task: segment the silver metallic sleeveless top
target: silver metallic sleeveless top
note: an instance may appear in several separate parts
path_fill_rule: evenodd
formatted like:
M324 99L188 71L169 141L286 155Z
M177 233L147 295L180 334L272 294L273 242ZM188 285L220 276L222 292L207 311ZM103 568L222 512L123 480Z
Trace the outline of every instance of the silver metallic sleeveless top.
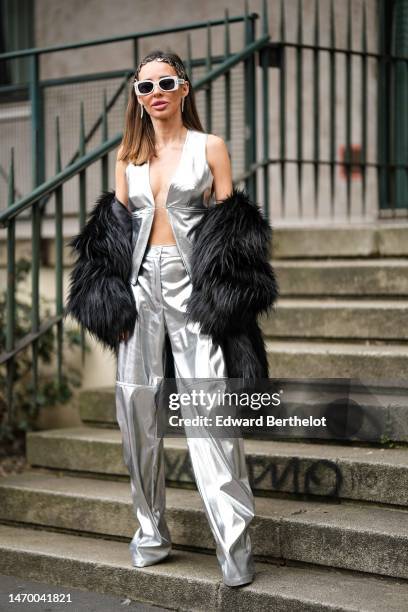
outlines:
M206 143L208 134L189 129L187 133L180 160L170 184L167 199L165 205L178 248L187 272L191 276L190 262L192 247L191 238L187 238L187 231L197 223L208 207L216 203L214 195L210 196L213 177L206 158ZM155 205L149 179L149 162L139 166L129 163L126 169L129 199L129 209L132 215L133 233L133 255L131 284L136 284L141 262L147 245L153 220Z

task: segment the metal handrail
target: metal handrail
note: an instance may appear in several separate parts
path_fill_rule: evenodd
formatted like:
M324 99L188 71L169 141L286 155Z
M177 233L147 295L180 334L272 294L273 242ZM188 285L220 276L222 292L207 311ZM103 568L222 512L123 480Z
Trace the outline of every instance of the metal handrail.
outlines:
M51 193L66 181L74 176L117 146L121 140L123 134L119 133L89 153L77 159L77 161L68 166L62 171L35 189L28 195L24 197L8 208L0 213L0 226L6 227L10 218L15 218L18 214L43 197ZM269 35L263 35L258 40L246 46L243 50L236 53L195 83L192 85L195 91L202 89L209 83L229 72L234 67L257 51L265 46L269 41Z
M100 159L118 145L122 138L122 133L118 133L113 137L97 147L92 151L79 158L60 172L56 174L50 179L34 189L32 192L4 210L0 212L0 226L7 227L11 219L14 219L20 213L36 203L45 196L51 193L61 186L67 181L96 161Z
M182 32L188 30L201 29L213 26L225 25L225 18L190 23L177 26L172 26L136 32L110 37L60 45L27 49L0 54L0 60L6 60L30 56L63 51L98 45L109 44L142 38L172 33ZM256 13L251 13L246 16L227 17L229 23L243 22L247 19L256 19L259 15Z

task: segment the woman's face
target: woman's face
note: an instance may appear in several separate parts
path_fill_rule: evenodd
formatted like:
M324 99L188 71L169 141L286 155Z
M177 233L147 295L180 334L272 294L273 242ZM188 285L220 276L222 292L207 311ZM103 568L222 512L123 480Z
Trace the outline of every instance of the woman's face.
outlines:
M179 112L182 97L188 93L189 87L187 82L186 84L179 85L177 90L165 92L159 88L158 84L156 84L152 93L142 96L137 96L139 103L143 104L145 110L154 118L168 118ZM138 76L138 80L149 79L155 81L164 76L178 76L174 67L165 62L153 60L142 66Z

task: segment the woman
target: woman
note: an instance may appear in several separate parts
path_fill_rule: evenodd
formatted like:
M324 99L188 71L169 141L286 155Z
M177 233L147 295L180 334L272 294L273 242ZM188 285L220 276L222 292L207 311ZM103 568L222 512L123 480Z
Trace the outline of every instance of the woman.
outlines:
M183 236L198 216L192 209L208 206L212 183L219 201L232 192L231 167L227 149L221 138L205 134L198 117L186 72L178 55L157 53L148 54L138 67L127 113L123 142L118 154L116 173L116 197L134 213L146 218L144 231L149 237L134 287L136 308L139 315L132 337L123 341L119 347L116 392L117 417L121 429L127 464L132 478L133 502L140 525L130 545L134 564L139 567L152 564L167 556L171 548L170 537L164 516L165 502L165 481L162 438L156 437L156 401L158 386L164 375L163 355L166 328L170 339L176 377L187 379L228 377L221 347L213 343L211 337L200 332L198 324L186 323L185 301L191 293L191 281L182 259L189 259L189 249ZM252 582L254 570L248 526L254 515L254 503L246 472L245 458L240 438L225 442L220 439L188 437L188 446L195 477L217 544L217 552L226 585L237 585ZM148 157L155 149L156 157ZM240 493L234 498L234 490Z
M157 437L158 396L162 380L174 375L180 392L184 381L190 389L199 378L216 382L229 377L268 376L265 348L255 316L272 306L277 296L277 284L268 260L271 228L245 194L233 189L228 151L222 138L204 132L197 113L192 89L182 61L176 54L153 51L137 67L128 105L123 139L117 155L115 194L103 194L83 231L69 243L81 254L72 274L68 311L117 355L116 390L117 419L121 430L125 461L130 474L134 510L140 525L129 546L134 567L148 566L167 558L172 547L165 517L165 480L162 437ZM195 479L215 541L224 583L234 587L252 582L255 573L248 527L254 515L254 499L248 480L242 437L215 438L204 430L186 429L187 442ZM96 314L95 303L103 304Z

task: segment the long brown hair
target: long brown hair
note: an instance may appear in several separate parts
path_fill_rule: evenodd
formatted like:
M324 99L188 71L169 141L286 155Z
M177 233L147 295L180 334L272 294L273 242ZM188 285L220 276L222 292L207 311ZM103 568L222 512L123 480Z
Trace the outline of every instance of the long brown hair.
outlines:
M133 83L138 78L141 66L158 58L174 67L178 76L189 82L189 92L184 101L184 108L182 114L183 124L186 128L204 132L197 110L192 86L182 61L176 53L163 51L157 49L145 56L138 66L131 83L126 111L124 131L121 146L119 159L137 165L142 165L155 155L155 134L152 122L148 113L144 112L141 118L141 108L138 102Z

